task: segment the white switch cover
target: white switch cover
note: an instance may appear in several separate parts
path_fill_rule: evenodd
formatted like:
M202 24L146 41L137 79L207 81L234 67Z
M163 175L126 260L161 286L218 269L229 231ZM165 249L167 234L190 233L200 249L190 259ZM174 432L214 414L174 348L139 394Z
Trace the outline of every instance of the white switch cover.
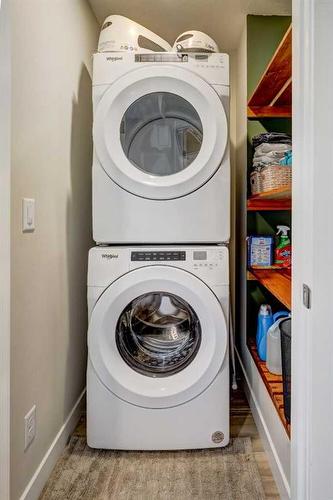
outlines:
M33 199L24 198L22 204L22 228L23 232L33 232L35 229L35 200Z
M25 415L24 419L25 429L25 445L24 450L26 450L34 439L36 434L36 405L34 405L29 412Z

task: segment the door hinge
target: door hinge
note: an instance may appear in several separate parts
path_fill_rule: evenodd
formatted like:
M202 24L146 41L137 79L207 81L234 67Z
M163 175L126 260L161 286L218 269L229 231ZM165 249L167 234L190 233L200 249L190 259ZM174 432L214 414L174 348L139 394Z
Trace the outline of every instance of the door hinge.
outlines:
M311 307L311 290L308 285L304 284L303 285L303 305L308 309L312 308Z

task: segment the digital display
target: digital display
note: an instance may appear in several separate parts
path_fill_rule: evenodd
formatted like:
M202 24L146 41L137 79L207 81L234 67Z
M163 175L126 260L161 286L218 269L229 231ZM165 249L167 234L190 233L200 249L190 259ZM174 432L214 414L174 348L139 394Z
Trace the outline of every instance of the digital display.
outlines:
M131 260L134 261L186 261L186 251L137 251L131 253Z
M205 251L194 251L193 254L193 260L207 260L207 252Z
M155 54L151 53L146 53L144 54L135 54L135 62L154 62L159 63L164 62L181 63L188 62L188 54L180 54L174 53L176 54L168 53L164 54L159 53Z

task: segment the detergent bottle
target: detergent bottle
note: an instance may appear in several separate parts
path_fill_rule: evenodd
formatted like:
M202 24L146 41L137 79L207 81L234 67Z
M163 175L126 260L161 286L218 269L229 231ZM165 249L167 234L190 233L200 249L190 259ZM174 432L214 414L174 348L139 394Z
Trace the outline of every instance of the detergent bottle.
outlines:
M270 305L266 304L262 304L259 309L257 325L256 342L257 351L259 356L262 361L266 361L267 353L267 334L269 329L279 317L285 316L287 312L283 311L278 312L273 315L272 310Z
M275 264L279 265L279 266L288 268L291 267L291 242L288 235L288 231L290 231L290 228L288 226L281 225L277 226L278 231L277 234L278 241L275 250Z
M280 327L280 323L287 317L291 317L291 314L286 311L285 310L285 314L272 324L267 333L267 368L272 374L281 375L282 373L281 343Z
M258 315L257 324L256 343L257 351L260 357L259 349L262 342L262 338L266 335L268 330L273 323L273 316L271 306L267 304L261 304Z

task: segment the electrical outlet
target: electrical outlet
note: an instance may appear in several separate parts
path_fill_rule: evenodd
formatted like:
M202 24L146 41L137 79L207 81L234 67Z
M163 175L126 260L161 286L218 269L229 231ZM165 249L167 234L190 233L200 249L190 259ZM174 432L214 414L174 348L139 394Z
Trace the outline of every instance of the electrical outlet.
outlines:
M34 405L24 418L25 428L25 446L24 450L28 450L27 449L30 445L34 439L36 434L36 405Z

